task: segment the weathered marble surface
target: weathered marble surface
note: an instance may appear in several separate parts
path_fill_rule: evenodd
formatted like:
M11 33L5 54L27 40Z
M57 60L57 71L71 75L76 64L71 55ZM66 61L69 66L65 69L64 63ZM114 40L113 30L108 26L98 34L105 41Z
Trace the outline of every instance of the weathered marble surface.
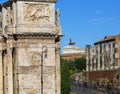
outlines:
M56 18L55 9L55 4L58 0L10 0L11 2L4 3L2 9L2 14L3 18L2 23L2 36L0 35L1 39L0 40L0 84L1 82L0 89L0 94L61 94L60 89L60 43L59 43L62 36L60 24L60 20L57 25L56 27L56 21L55 16Z

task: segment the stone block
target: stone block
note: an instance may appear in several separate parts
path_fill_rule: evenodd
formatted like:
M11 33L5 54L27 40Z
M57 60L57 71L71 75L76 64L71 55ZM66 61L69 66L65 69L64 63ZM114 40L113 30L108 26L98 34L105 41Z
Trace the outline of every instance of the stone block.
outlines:
M44 94L56 94L54 89L44 89Z
M43 74L43 88L46 89L55 89L55 74Z
M41 94L39 89L21 89L19 93L20 94Z
M41 87L41 79L39 78L42 78L38 75L32 74L19 74L19 87L22 89L40 89Z
M55 74L55 66L44 66L43 69L43 73L46 74Z

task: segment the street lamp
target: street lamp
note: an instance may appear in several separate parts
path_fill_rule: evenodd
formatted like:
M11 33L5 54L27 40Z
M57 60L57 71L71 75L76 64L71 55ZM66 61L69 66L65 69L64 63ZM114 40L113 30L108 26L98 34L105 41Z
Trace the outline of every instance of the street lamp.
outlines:
M43 94L43 63L45 58L47 58L47 54L48 50L47 46L43 46L42 48L41 61L41 94Z

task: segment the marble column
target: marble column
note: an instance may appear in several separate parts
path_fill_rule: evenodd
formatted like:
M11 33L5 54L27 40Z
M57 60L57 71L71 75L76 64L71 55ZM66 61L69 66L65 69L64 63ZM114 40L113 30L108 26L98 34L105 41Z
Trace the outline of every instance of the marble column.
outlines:
M96 58L94 58L93 63L94 61L94 66L93 70L96 71Z
M61 83L60 85L61 81L61 77L60 74L61 76L60 65L60 43L57 43L56 46L56 59L55 57L56 65L56 93L54 94L61 94Z
M88 49L86 49L87 56L86 57L86 71L89 71L88 59Z
M97 59L98 57L97 62L98 60L97 65L97 70L100 70L100 44L96 45L99 47L97 47L98 51L98 56Z
M10 7L7 8L9 14L8 15L7 20L8 18L8 25L12 24L11 23L11 16L10 18L11 14L10 15L11 11L10 13Z
M2 55L2 51L0 51L0 94L3 94L3 68Z
M16 2L13 2L13 14L14 18L13 16L14 20L13 18L13 24L16 25L16 21L17 23L16 19L17 20L16 16L17 17L16 13L17 15L16 7L17 9Z
M105 68L105 64L104 57L104 52L105 48L104 50L104 44L102 44L102 70L106 69Z
M93 70L96 71L97 66L96 59L96 47L94 45L94 53L93 66L94 66Z
M6 49L4 50L3 51L3 58L2 63L3 61L3 94L8 94L8 69L7 62L7 58L6 51L7 53Z
M10 48L8 49L7 50L7 57L8 71L8 94L13 94L13 69L12 56L12 49Z
M6 10L3 6L2 8L2 23L3 31L4 31L4 30L6 23ZM6 32L2 32L4 34Z
M13 31L11 32L16 33L16 29L17 17L17 13L16 8L17 10L16 2L13 2Z
M18 83L19 79L18 81L18 69L17 56L17 49L19 48L14 48L13 51L13 84L14 82L13 87L13 94L19 94Z
M114 62L113 57L113 42L111 42L110 51L111 52L110 57L111 58L110 65L110 69L113 69L114 68L113 63L114 63L113 60Z
M90 71L94 70L93 69L93 59L92 61L93 57L93 48L90 48Z
M106 43L106 48L107 58L106 59L110 58L108 57L110 53L109 52L109 43ZM107 62L105 69L108 70L109 68L110 63L108 59L107 61L106 64Z

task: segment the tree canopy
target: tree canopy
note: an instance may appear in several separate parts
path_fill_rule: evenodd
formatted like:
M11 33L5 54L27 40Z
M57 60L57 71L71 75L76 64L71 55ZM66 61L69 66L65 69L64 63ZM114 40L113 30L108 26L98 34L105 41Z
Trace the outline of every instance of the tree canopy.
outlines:
M78 58L73 61L71 60L68 61L61 58L60 61L61 59L61 94L70 94L70 84L71 76L75 73L83 72L81 71L86 69L86 59L84 58Z

